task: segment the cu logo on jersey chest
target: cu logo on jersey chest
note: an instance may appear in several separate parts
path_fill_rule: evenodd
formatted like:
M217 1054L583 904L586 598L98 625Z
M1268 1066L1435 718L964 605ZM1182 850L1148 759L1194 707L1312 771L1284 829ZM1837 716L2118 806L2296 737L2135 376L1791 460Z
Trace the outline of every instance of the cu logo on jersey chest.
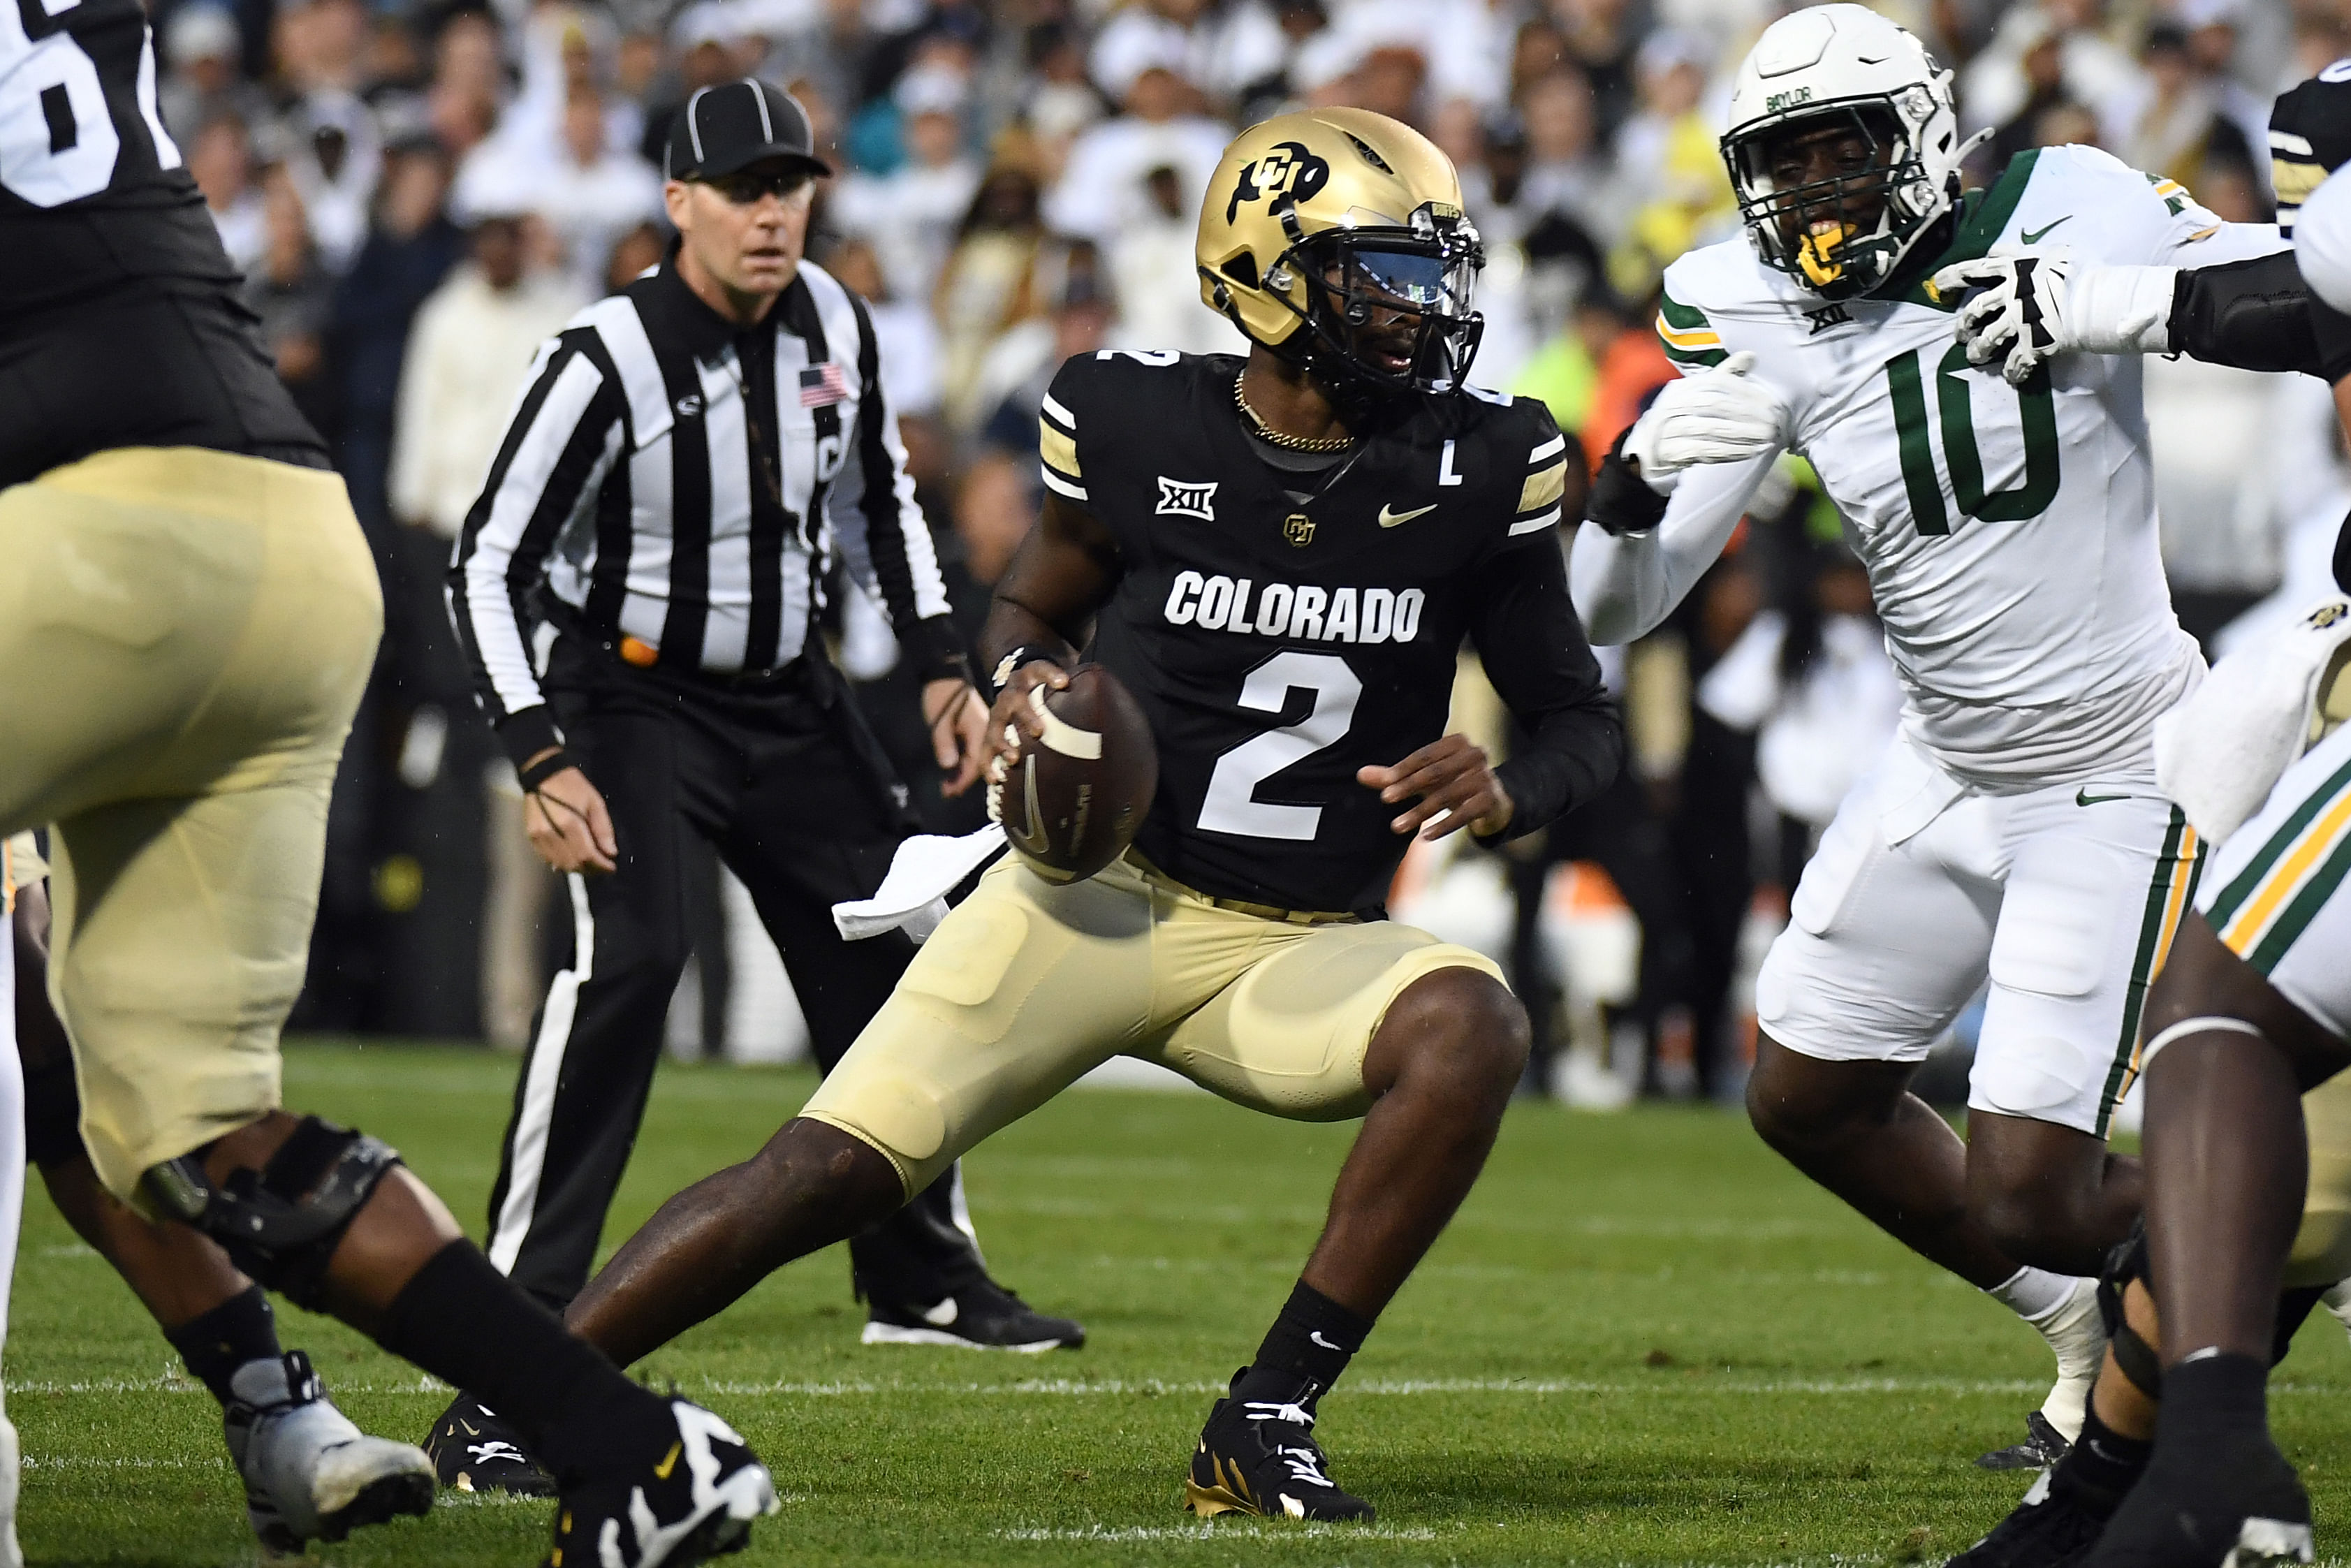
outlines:
M1311 199L1327 184L1331 173L1328 162L1299 141L1283 141L1261 158L1242 166L1228 204L1226 223L1234 222L1240 204L1288 195L1293 202Z

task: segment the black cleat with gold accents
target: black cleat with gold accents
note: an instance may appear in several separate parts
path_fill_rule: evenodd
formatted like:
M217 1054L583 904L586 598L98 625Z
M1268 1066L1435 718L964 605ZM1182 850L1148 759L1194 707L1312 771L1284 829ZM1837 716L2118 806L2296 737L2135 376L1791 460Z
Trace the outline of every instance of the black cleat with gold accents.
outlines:
M1278 1399L1244 1399L1238 1396L1248 1367L1234 1375L1233 1396L1216 1401L1194 1454L1186 1488L1186 1510L1205 1518L1227 1512L1327 1521L1373 1520L1372 1505L1341 1490L1327 1475L1326 1458L1311 1435L1316 1419L1314 1404L1322 1390L1311 1379L1296 1379L1295 1392Z
M656 1416L668 1425L660 1457L601 1473L566 1475L559 1501L553 1546L543 1568L685 1568L745 1548L755 1519L776 1511L779 1503L768 1471L737 1434L719 1416L686 1400L671 1398Z

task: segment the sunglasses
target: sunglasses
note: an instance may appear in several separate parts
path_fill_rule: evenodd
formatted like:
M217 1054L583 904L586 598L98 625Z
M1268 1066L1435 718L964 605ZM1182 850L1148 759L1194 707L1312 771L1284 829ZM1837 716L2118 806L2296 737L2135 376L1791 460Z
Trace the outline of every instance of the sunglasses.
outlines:
M751 205L768 194L789 201L810 186L812 175L805 169L776 171L740 171L724 175L706 177L699 180L735 205Z

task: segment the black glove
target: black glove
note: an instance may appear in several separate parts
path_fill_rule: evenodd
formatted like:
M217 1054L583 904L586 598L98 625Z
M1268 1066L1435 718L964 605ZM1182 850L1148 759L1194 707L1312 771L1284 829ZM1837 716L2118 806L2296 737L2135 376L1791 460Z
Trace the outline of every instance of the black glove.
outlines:
M1613 536L1654 530L1659 524L1667 507L1667 498L1653 491L1622 454L1630 426L1617 437L1604 459L1588 495L1583 518Z

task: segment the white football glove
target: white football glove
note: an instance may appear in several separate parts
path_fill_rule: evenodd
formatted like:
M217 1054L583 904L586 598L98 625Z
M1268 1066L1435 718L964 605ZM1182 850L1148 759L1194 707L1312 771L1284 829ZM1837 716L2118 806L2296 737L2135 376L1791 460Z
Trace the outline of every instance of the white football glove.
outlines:
M1733 353L1721 365L1667 382L1625 439L1623 456L1636 463L1644 480L1667 478L1694 465L1742 461L1777 449L1785 444L1786 410L1781 393L1750 375L1758 358L1751 350Z
M1955 330L1970 363L1981 366L1998 360L2004 381L2019 385L2043 364L2063 353L2141 354L2170 352L2168 324L2178 269L2170 267L2082 266L2062 255L1990 256L1944 268L1931 280L1938 292L1955 294L1980 289L1959 310Z

